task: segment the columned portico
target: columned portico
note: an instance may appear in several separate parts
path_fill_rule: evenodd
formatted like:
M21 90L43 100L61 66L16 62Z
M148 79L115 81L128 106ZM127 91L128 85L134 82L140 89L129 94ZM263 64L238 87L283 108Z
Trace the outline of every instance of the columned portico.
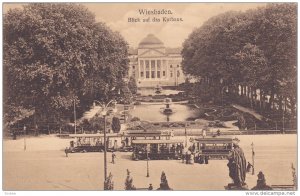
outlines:
M184 76L181 69L181 64L182 58L180 53L181 49L176 47L176 49L166 48L162 42L157 38L153 35L150 34L140 42L139 46L135 53L130 55L134 55L135 59L131 59L131 72L136 73L135 77L139 87L153 87L157 85L166 86L174 86L184 82L185 81ZM175 69L182 73L179 74L175 73L174 68L178 65Z

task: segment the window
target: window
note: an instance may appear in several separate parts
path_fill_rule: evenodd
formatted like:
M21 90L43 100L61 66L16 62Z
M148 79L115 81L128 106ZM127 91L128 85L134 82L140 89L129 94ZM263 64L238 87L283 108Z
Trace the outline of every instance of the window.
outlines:
M172 65L170 65L170 68L172 68Z
M180 71L177 71L177 77L180 77Z
M165 77L165 71L162 72L163 77Z
M154 70L155 68L155 60L151 60L151 69Z
M147 60L145 61L146 69L146 70L149 69L149 61Z
M170 71L170 72L170 76L172 79L173 75L172 71Z
M155 78L155 71L151 71L151 78Z
M132 69L135 69L135 66L133 64Z
M149 74L150 75L148 70L147 72L146 70L146 78L149 78Z
M157 60L157 69L160 70L161 68L161 60Z
M177 68L179 68L179 65L177 65Z
M144 71L140 72L141 77L144 77L144 72L142 72Z
M160 71L157 71L157 78L160 78Z

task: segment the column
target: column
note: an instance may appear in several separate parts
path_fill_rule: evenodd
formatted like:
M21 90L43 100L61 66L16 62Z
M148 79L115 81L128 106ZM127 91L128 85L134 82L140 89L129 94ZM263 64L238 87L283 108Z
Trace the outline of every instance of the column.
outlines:
M151 60L147 60L149 61L149 79L150 81L152 79L151 74L151 70L152 72L151 67Z
M166 78L168 81L169 75L169 69L168 60L166 58L166 64L165 62L166 70Z
M155 79L157 79L157 60L153 60L155 61Z
M141 72L140 65L140 61L138 59L138 79L142 78L141 77L141 73L139 72Z
M144 60L143 68L144 78L145 80L146 78L146 61Z

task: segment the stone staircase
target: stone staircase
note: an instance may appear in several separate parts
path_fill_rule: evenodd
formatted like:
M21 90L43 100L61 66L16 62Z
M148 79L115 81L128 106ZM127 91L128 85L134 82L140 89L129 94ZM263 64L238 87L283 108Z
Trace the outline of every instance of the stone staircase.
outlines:
M96 114L100 112L102 107L100 106L92 106L90 110L86 111L83 115L83 117L79 120L81 121L85 119L89 120L95 116Z

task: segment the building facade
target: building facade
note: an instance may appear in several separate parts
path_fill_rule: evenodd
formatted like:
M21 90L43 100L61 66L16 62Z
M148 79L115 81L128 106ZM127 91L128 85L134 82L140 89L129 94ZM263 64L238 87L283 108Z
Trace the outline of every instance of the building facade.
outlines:
M137 49L132 49L129 51L130 55L129 77L133 76L136 79L138 87L154 87L158 85L163 86L176 86L186 81L183 73L181 65L182 59L181 52L181 48L166 48L163 43L156 37L152 34L149 34L140 42Z

